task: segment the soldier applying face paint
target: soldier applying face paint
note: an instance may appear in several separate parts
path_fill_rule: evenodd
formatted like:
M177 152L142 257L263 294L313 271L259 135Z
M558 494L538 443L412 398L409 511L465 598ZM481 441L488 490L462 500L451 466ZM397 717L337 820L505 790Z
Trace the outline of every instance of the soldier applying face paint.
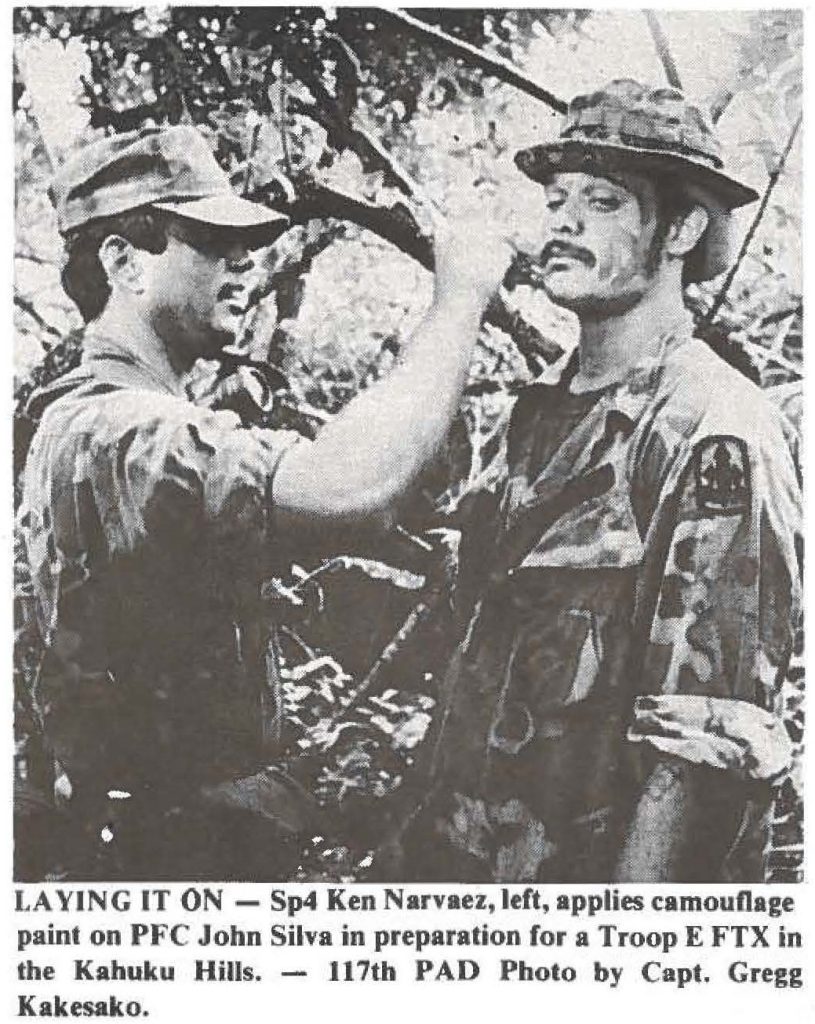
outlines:
M246 281L254 250L270 245L288 227L288 217L237 195L201 133L188 125L102 137L72 155L56 173L51 190L66 251L62 282L86 321L81 366L33 395L28 410L39 425L27 455L18 527L30 599L45 651L29 697L45 746L44 791L18 801L14 874L28 881L55 874L72 879L253 879L288 877L298 865L303 840L324 827L316 803L295 780L273 767L282 710L266 680L270 653L262 587L299 552L341 548L348 537L382 532L443 441L458 405L481 315L509 263L509 249L496 240L483 260L470 230L440 227L435 242L435 284L432 304L387 379L364 391L310 441L293 432L245 424L232 408L208 409L189 401L184 378L197 359L226 357L249 299Z

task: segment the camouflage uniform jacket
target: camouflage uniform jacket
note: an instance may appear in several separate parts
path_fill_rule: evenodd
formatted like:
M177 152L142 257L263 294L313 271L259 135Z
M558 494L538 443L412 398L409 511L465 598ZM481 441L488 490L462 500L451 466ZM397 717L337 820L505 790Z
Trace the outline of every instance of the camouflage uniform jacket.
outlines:
M111 789L150 795L152 801L167 807L199 786L254 771L263 763L266 699L263 693L265 638L257 613L260 582L274 571L270 485L280 457L299 435L240 426L237 415L199 408L171 389L160 369L117 343L88 335L81 366L32 399L32 407L42 417L28 456L18 525L25 545L46 653L35 698L50 750L64 773L63 790L90 815Z
M487 560L525 519L539 524L515 563L495 566L469 621L466 639L447 676L435 738L433 770L449 805L433 826L472 867L472 878L503 880L608 881L646 771L648 749L736 773L762 787L786 768L787 736L773 711L790 652L799 599L797 545L801 514L799 486L777 413L754 385L718 358L687 326L665 337L658 355L635 367L622 382L592 394L570 393L576 358L556 383L531 385L519 395L509 424L506 479L495 495L492 518L483 511L461 545L464 577Z

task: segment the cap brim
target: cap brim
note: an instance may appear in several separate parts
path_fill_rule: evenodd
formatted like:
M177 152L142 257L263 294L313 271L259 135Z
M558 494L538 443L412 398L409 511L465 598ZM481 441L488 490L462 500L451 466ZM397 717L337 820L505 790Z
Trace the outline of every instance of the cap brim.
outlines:
M690 156L653 149L620 146L599 141L589 143L582 141L564 141L538 145L518 152L515 157L515 163L522 172L535 181L544 182L554 173L584 170L598 165L625 166L634 170L652 170L681 175L709 192L728 209L734 209L757 200L759 194L752 188L725 174L714 169Z
M289 223L289 218L284 214L257 203L245 199L234 194L220 194L203 198L183 201L165 201L152 203L157 208L184 217L217 227L236 229L268 230L271 235L280 234Z

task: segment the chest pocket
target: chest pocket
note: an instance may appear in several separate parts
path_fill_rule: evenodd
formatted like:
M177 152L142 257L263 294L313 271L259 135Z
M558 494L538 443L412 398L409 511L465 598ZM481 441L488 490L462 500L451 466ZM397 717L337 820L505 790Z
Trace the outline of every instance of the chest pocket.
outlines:
M522 568L559 568L592 569L633 568L643 562L644 548L628 496L620 493L591 499L563 515L548 529L521 563Z

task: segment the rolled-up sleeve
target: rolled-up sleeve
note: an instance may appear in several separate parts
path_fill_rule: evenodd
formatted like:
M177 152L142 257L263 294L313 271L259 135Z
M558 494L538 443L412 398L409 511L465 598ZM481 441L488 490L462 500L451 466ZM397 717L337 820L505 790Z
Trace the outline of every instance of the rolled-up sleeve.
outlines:
M295 443L309 443L293 432L242 428L237 417L228 412L211 412L176 398L132 390L92 396L81 403L59 403L45 416L30 453L26 471L25 502L26 543L35 578L52 583L57 576L84 578L92 569L116 556L130 554L148 542L166 544L198 535L203 527L216 531L211 536L250 532L260 540L268 526L273 476L285 452Z
M787 767L790 745L776 712L776 698L789 660L800 599L797 541L800 528L800 494L786 447L749 443L739 436L710 434L695 440L671 494L660 504L651 533L651 563L639 604L648 613L639 621L645 643L642 675L629 738L690 761L731 769L748 778L773 779Z
M187 520L193 529L206 524L225 532L265 526L271 509L272 480L285 451L303 439L293 432L241 427L237 418L229 412L212 412L181 403L166 402L155 409L155 414L131 418L129 429L111 435L110 416L103 422L106 436L90 445L85 454L86 474L110 542L115 546L134 548L142 537L151 535Z

